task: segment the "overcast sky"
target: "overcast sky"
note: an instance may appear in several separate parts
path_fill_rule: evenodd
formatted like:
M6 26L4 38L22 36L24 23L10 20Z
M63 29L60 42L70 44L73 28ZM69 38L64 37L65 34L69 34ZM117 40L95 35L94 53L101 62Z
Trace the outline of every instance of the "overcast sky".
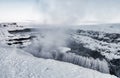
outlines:
M23 22L27 21L36 22L43 24L79 24L104 23L120 23L120 0L0 0L0 22L10 22L14 21Z

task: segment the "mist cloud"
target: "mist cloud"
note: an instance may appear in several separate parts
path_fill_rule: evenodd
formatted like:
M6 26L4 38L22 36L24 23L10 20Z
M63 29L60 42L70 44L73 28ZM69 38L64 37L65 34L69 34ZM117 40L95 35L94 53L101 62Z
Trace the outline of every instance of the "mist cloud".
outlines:
M107 1L103 0L38 0L37 3L39 11L39 13L42 13L44 17L43 16L44 20L44 23L53 24L72 24L89 23L103 23L120 22L120 19L117 17L120 17L120 13L119 9L120 7L119 5L120 1L118 0L115 1L111 0L105 0Z

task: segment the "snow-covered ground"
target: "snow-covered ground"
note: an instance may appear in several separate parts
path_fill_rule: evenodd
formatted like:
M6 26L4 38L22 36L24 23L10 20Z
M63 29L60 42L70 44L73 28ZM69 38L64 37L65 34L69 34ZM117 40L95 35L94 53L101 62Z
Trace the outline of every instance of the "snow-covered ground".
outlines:
M116 77L108 74L104 74L97 71L85 68L75 65L68 63L63 62L59 62L54 60L47 59L37 58L25 52L18 49L7 48L6 46L6 48L0 47L0 78L89 78L87 77L92 78L118 78Z
M98 50L96 51L102 50L100 51L101 53L102 54L106 56L106 58L111 59L120 59L120 54L119 56L118 50L120 50L120 45L119 44L111 43L104 42L93 39L89 37L78 35L75 34L73 37L75 40L76 41L79 43L85 44L84 45L84 46L93 50ZM102 46L103 45L105 46ZM109 52L111 53L108 53Z
M101 32L107 32L107 33L120 33L119 27L120 28L120 24L118 23L118 24L98 24L98 25L82 25L75 27L75 29L82 29L82 30L93 30L93 31L101 31ZM74 27L73 28L74 28Z
M116 38L116 34L119 35L120 33L119 28L119 24L115 24L114 28L114 24L100 25L94 26L96 25L90 26L65 26L57 26L40 25L27 24L22 25L18 25L15 23L3 23L1 24L0 25L0 78L89 78L118 78L115 76L111 75L110 76L109 71L115 72L110 74L113 74L119 76L119 69L116 69L120 66L115 65L110 66L109 62L113 59L120 59L120 46L119 37ZM71 45L69 44L72 39L72 42L75 42L79 45L72 45L73 43ZM115 34L115 39L111 40L111 36L114 36ZM83 32L78 33L77 30L82 30ZM83 50L83 53L81 48L86 49L86 51ZM114 66L114 69L110 70L112 66ZM94 59L94 53L96 53L97 57L96 55ZM102 64L106 65L106 70L105 68ZM85 52L88 50L89 48L89 52ZM81 59L82 61L84 64L81 63ZM107 72L108 74L103 74Z

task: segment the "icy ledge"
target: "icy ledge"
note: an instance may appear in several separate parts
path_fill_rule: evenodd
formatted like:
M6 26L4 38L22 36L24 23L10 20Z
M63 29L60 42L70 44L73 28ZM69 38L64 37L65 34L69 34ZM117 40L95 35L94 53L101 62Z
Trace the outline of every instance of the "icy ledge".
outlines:
M33 57L32 55L28 54L25 52L18 49L4 48L0 47L0 78L118 78L112 75L100 73L100 72L93 70L81 67L79 67L79 66L68 63L56 61L48 59L49 60L47 60L40 58Z

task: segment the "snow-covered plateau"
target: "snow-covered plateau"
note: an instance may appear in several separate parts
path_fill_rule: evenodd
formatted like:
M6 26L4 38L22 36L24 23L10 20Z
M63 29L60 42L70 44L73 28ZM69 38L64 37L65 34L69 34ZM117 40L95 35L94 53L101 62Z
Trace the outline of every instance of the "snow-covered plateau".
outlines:
M72 26L42 25L27 24L25 25L14 23L1 23L0 26L0 78L115 78L120 77L120 32L119 28L120 24L114 24L88 25Z

